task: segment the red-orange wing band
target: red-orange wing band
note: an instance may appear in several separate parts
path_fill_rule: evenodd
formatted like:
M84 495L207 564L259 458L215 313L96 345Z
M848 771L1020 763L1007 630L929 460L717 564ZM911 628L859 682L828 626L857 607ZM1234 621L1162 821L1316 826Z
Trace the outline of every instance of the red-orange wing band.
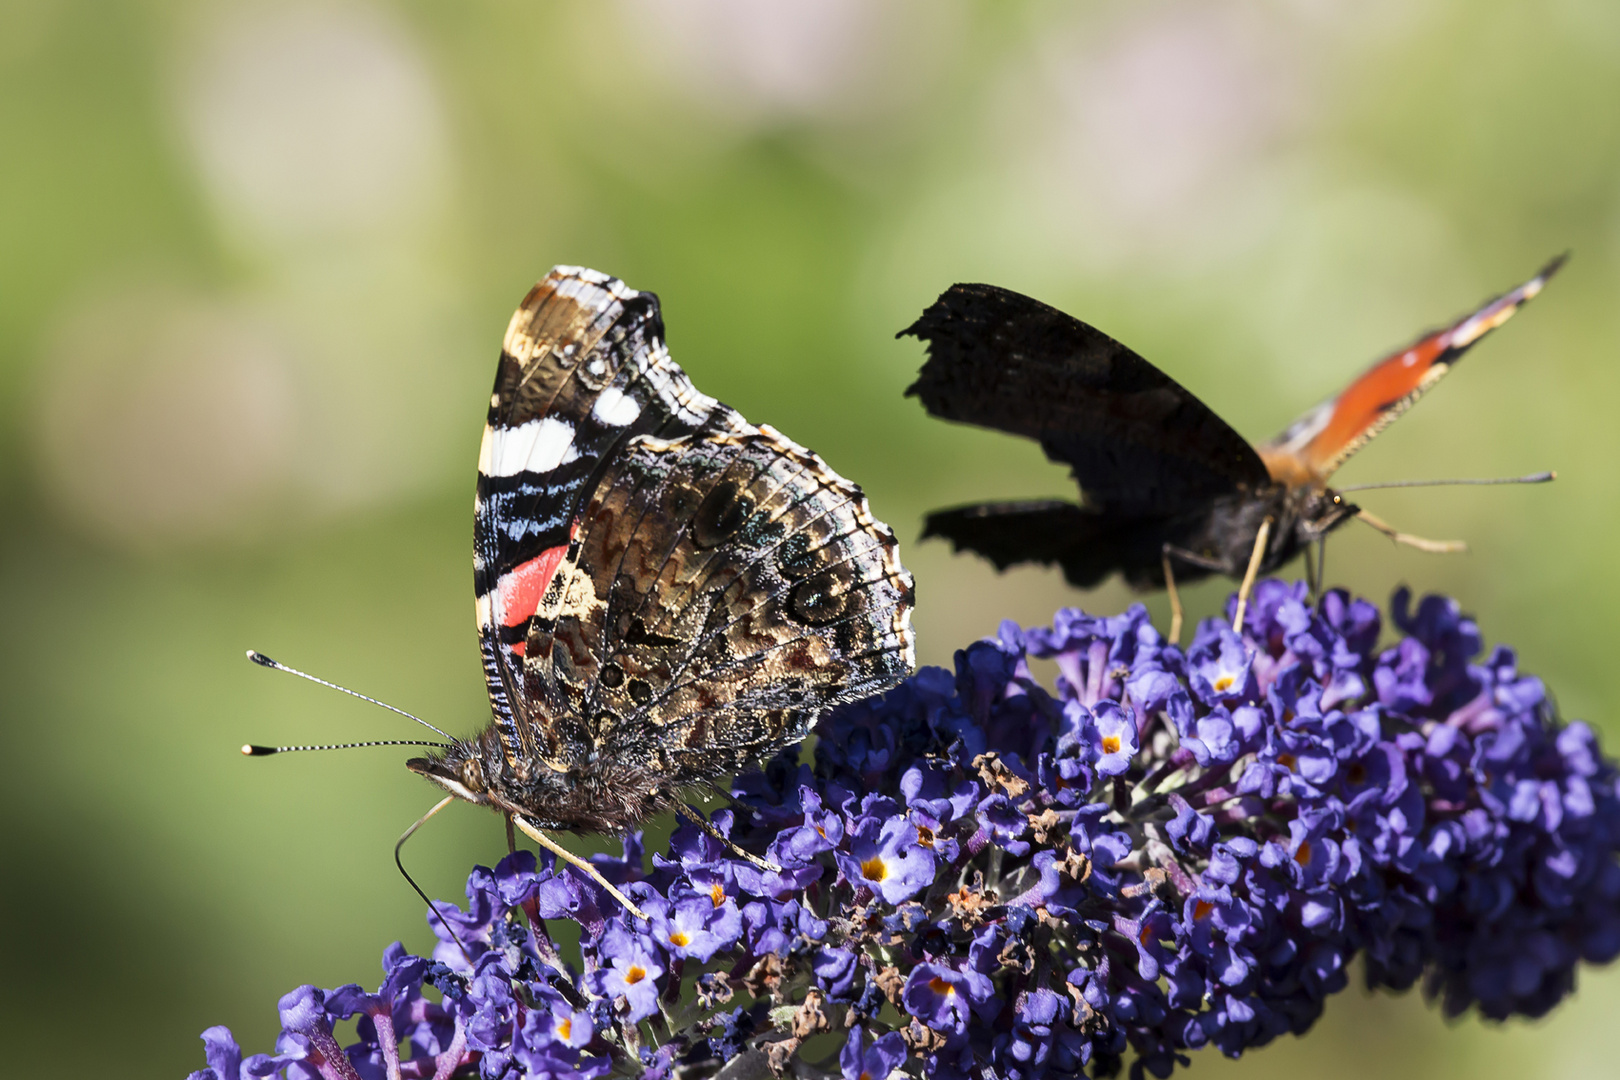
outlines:
M1567 258L1561 254L1523 285L1495 298L1467 316L1446 327L1423 336L1408 347L1380 360L1337 396L1306 413L1275 438L1256 447L1272 478L1291 485L1322 483L1350 457L1443 377L1464 351L1507 320L1525 303L1536 296Z

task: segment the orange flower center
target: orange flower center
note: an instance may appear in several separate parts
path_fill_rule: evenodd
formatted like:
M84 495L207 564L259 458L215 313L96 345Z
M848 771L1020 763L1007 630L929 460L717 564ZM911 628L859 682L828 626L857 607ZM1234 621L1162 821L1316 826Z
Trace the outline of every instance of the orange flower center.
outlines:
M571 1031L572 1025L571 1018L564 1018L557 1026L556 1030L559 1037L565 1041L571 1038Z
M683 947L690 943L690 938L684 931L676 930L671 933L668 939L670 943L678 947Z
M1235 676L1230 674L1224 674L1217 678L1213 684L1214 689L1218 692L1224 692L1230 690L1235 684Z
M1195 902L1194 912L1194 916L1195 921L1201 921L1208 917L1214 910L1214 905L1206 901L1199 900Z
M954 985L941 978L936 976L929 981L929 987L934 993L944 996L953 996L955 993Z
M713 904L716 908L721 907L725 900L725 894L721 885L717 883L711 886L710 894Z
M1307 841L1302 841L1294 857L1296 862L1302 866L1308 865L1311 857L1311 844Z
M921 846L932 849L934 845L935 836L932 830L926 826L920 824L916 826L918 835L918 841Z
M646 970L639 965L632 964L625 973L624 980L627 985L634 985L645 979L647 975Z
M1295 771L1296 759L1294 755L1285 752L1278 755L1277 762L1292 771Z
M1108 754L1119 753L1123 742L1118 734L1103 737L1102 742L1103 751Z
M881 857L875 856L861 863L862 874L865 879L878 882L885 880L887 876L887 866Z

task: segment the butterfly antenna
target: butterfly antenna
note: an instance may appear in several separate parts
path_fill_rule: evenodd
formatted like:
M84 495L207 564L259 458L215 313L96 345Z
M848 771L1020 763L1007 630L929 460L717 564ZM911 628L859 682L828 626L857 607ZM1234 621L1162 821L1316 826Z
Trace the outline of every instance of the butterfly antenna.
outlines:
M1446 486L1468 486L1518 484L1538 484L1550 482L1557 478L1557 472L1550 470L1517 477L1444 479L1432 480L1403 480L1352 485L1335 488L1339 493L1379 489Z
M252 649L246 651L247 658L259 665L293 675L370 703L412 720L445 738L454 741L452 736L421 718L379 700L283 664ZM440 745L435 743L415 743L403 742L396 745ZM263 752L277 752L272 749Z
M273 747L254 744L245 744L241 749L241 753L246 756L268 756L281 753L308 751L318 751L385 746L426 746L449 750L451 744L422 740L380 740L341 744L286 746Z
M450 795L441 800L408 828L397 841L394 850L395 865L410 886L424 902L450 935L470 967L476 967L475 963L468 950L457 934L449 921L404 868L401 857L401 850L404 844L420 827L454 800L456 796Z

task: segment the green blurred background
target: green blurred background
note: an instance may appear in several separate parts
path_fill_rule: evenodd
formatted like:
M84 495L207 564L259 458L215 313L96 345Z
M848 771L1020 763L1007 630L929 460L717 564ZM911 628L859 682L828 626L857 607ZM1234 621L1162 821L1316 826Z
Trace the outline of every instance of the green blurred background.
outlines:
M422 907L391 868L391 842L435 797L389 750L244 761L238 744L413 737L395 717L245 663L252 646L469 733L488 719L472 627L469 532L475 454L498 346L512 306L552 263L587 263L662 296L673 352L702 388L823 453L900 532L919 583L919 650L936 664L1004 617L1041 621L1061 602L1114 612L1131 600L1117 585L1083 597L1038 570L997 574L915 537L924 510L961 501L1073 491L1031 444L932 422L902 395L921 352L893 335L954 280L996 281L1064 307L1136 347L1254 438L1268 436L1388 348L1516 283L1566 247L1576 257L1543 297L1469 357L1456 376L1344 470L1344 481L1560 470L1553 487L1379 493L1365 503L1404 530L1471 541L1470 556L1426 557L1351 525L1332 542L1330 578L1381 601L1398 582L1454 593L1579 715L1620 741L1612 639L1620 582L1613 560L1620 223L1620 7L1611 0L1265 0L1057 4L916 0L258 3L0 0L0 703L5 746L1 1011L8 1075L174 1077L201 1065L199 1030L228 1023L251 1051L270 1048L277 996L297 984L376 983L387 942L427 943ZM1199 1053L1194 1075L1485 1078L1603 1075L1620 1055L1620 974L1584 971L1578 996L1541 1025L1446 1024L1418 999L1342 994L1313 1034L1230 1063ZM471 861L494 861L505 846L497 818L463 807L440 816L407 851L426 888L453 898ZM1213 612L1226 586L1193 590L1195 615Z

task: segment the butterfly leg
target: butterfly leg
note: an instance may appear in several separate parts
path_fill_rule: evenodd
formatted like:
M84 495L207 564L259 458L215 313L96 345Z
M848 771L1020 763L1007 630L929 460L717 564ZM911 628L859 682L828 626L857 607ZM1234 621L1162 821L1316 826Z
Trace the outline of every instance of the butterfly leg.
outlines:
M1172 557L1187 564L1220 573L1230 573L1230 569L1224 563L1189 550L1165 542L1160 550L1166 586L1172 610L1172 616L1168 638L1171 644L1178 644L1183 620L1183 611L1174 579L1171 561Z
M1233 632L1241 632L1243 620L1249 595L1265 552L1274 518L1268 515L1262 521L1257 533L1253 549L1239 589L1233 623Z
M504 815L506 839L508 844L509 854L516 854L516 850L515 832L511 814Z
M1325 539L1319 536L1313 544L1307 544L1304 549L1304 556L1306 576L1309 592L1310 603L1314 606L1318 605L1321 597L1322 585L1325 575Z
M743 849L716 829L711 822L682 802L676 808L678 814L727 847L734 853L759 868L768 872L780 873L783 868Z
M566 849L546 835L521 816L513 815L512 819L516 826L544 849L580 869L618 901L631 914L645 921L649 917L622 892L602 875L593 864Z
M1358 510L1356 517L1399 544L1404 544L1426 552L1440 554L1467 552L1467 544L1463 541L1436 541L1401 532L1366 510Z
M1167 543L1162 546L1161 556L1164 578L1171 610L1171 617L1168 634L1169 644L1179 645L1179 638L1182 627L1184 614L1174 576L1171 560L1172 546Z

